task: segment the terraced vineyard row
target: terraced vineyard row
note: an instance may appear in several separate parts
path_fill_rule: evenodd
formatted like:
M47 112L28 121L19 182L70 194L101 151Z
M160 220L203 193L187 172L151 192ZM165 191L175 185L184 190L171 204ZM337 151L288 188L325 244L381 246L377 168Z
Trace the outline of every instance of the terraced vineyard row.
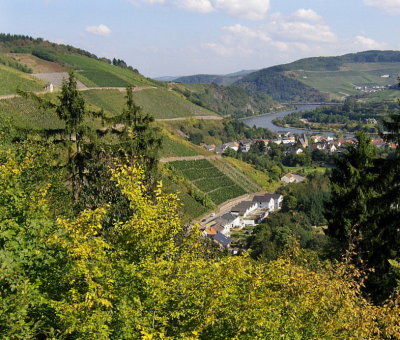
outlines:
M213 202L217 205L235 197L240 196L246 193L244 189L236 184L235 181L228 177L222 172L207 160L188 161L177 161L169 163L178 170L201 191L209 196Z
M235 167L224 160L215 158L215 159L210 160L212 164L224 173L238 185L243 188L247 192L257 192L263 189L248 177L240 171Z

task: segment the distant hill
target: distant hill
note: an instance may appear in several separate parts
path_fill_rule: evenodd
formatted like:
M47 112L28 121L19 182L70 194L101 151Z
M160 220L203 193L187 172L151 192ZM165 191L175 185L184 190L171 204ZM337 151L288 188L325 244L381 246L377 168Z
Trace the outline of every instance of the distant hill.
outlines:
M267 94L277 101L304 101L311 102L331 100L341 100L348 96L366 95L356 87L390 86L397 82L397 77L400 72L400 51L377 51L373 50L333 57L315 57L302 59L291 63L266 68L247 75L231 85L246 89L251 93L260 93ZM383 99L386 93L384 90L382 95ZM388 92L388 98L392 95Z
M244 70L224 75L217 75L201 74L193 75L178 77L172 80L175 82L184 83L194 83L207 84L214 83L220 85L228 86L241 79L248 74L254 72L254 70Z
M181 84L175 83L170 85L170 88L176 92L180 93L193 103L195 104L223 115L228 115L237 118L268 113L276 106L276 102L269 96L265 94L251 94L247 91L239 87L227 86L218 85L214 83L208 84Z

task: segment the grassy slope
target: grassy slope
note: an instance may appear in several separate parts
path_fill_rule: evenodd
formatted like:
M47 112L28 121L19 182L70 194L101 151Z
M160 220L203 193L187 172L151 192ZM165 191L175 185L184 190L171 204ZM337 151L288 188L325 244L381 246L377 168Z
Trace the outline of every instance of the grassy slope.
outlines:
M69 65L78 70L77 76L86 86L93 87L124 87L129 85L144 86L154 85L154 82L146 78L135 72L112 65L105 62L84 56L57 53L56 56L57 60Z
M391 85L397 82L396 76L400 69L400 63L352 63L350 64L345 64L339 71L316 71L298 70L291 73L296 75L296 79L323 92L327 92L337 97L341 97L345 94L353 95L361 93L353 88L356 86ZM380 78L384 74L390 74L392 78Z
M27 129L39 130L48 129L60 129L64 128L64 124L60 121L55 113L49 110L45 110L39 109L37 105L34 101L21 98L11 98L13 99L0 100L0 116L5 118L17 127Z
M226 157L224 160L237 168L241 173L249 178L259 186L259 190L265 190L271 192L275 192L280 185L280 183L278 182L271 183L268 175L262 171L256 170L254 166L250 164L241 161L234 158Z
M388 89L383 91L382 91L368 95L364 100L369 101L374 101L391 100L393 101L399 99L400 97L400 90Z
M22 90L29 91L39 91L43 90L43 86L45 83L38 80L27 74L6 66L0 64L0 80L1 78L0 87L0 95L15 94L18 87Z
M205 154L206 152L204 149L193 144L184 139L170 133L164 129L162 134L163 136L163 145L160 154L161 157L176 157L195 156Z
M138 91L133 93L136 104L142 106L144 111L156 118L167 118L186 117L200 115L216 115L215 113L200 107L163 88L158 88L156 89L149 89ZM89 91L84 91L83 94L85 98L89 103L100 107L114 115L122 112L126 102L125 93L117 90L91 90Z
M30 54L18 53L9 53L8 55L21 63L26 65L30 67L34 73L58 72L64 72L67 70L64 66L57 63L44 60Z

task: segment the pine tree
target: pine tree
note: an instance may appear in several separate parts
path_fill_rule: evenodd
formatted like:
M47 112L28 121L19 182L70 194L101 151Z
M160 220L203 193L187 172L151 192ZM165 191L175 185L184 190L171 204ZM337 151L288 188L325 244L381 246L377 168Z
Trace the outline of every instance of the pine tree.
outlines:
M332 172L331 178L332 188L332 197L327 207L329 224L328 234L338 239L341 245L342 249L346 249L351 238L355 237L355 233L360 234L361 230L369 218L368 200L373 194L373 188L371 185L376 177L374 170L375 149L370 143L370 139L366 134L361 132L357 136L357 146L349 146L346 153L336 159L336 167Z
M126 88L127 94L127 99L126 106L122 112L122 114L111 119L109 121L115 124L114 126L120 130L120 137L117 146L118 149L131 165L136 162L142 165L146 174L146 178L149 182L153 182L158 160L157 153L161 146L162 141L159 135L158 129L152 126L155 118L143 112L142 108L135 103L133 97L133 89L131 85Z

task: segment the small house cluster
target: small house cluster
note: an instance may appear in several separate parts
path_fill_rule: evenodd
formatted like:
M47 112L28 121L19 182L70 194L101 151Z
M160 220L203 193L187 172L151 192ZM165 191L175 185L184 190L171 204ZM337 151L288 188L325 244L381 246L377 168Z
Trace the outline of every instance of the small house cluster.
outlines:
M384 90L385 89L389 87L390 86L374 85L372 86L355 86L354 89L361 92L366 93L373 93ZM389 78L389 75L382 75L381 78Z
M251 146L257 143L264 143L267 153L270 148L270 143L284 146L286 154L291 153L299 154L309 147L311 151L316 149L331 153L338 151L343 151L346 145L354 144L354 139L347 139L341 138L337 139L331 136L327 136L319 135L309 136L305 134L297 135L296 136L289 132L281 132L271 139L265 139L243 140L235 141L216 146L217 145L202 145L206 150L214 152L218 154L223 154L229 149L246 153L250 151Z
M231 241L231 230L241 230L248 226L254 226L263 222L270 213L281 209L282 206L283 196L279 194L268 194L256 195L253 200L243 201L231 208L230 211L215 218L202 227L204 235L211 238L222 247L229 248Z

